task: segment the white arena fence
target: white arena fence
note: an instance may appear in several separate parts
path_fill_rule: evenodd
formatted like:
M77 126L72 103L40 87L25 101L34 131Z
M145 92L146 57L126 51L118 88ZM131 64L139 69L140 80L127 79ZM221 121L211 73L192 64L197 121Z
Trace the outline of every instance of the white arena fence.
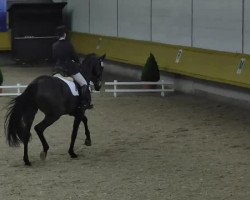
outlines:
M160 92L161 94L161 96L166 96L164 95L168 92L172 92L174 91L173 87L173 83L162 80L157 82L119 82L116 80L113 81L115 82L105 82L105 85L108 86L114 86L113 89L105 89L105 92L110 92L114 94L114 97L117 97L117 93L138 93L155 92ZM118 88L118 86L144 86L147 85L158 85L161 87L159 88L152 89L144 88L129 88L131 89Z
M21 94L23 90L28 86L26 85L22 85L18 83L17 85L12 85L0 86L0 88L2 91L0 94L0 96L17 96Z
M112 86L115 88L111 89L105 89L105 92L112 93L114 93L114 97L117 97L117 93L137 93L156 92L160 92L162 97L163 96L168 92L172 92L174 91L173 87L173 83L168 82L161 80L163 81L155 82L119 82L115 79L114 82L105 82L105 86ZM3 90L1 91L0 96L16 96L20 95L27 86L28 85L22 85L18 83L19 84L14 85L10 85L0 86L0 90ZM118 86L142 86L144 85L158 85L161 87L159 88L152 89L144 88L132 88L126 89L122 88L118 88ZM92 91L92 92L96 93L100 93L97 91Z
M21 95L21 94L27 86L28 85L22 85L18 83L19 84L14 85L10 85L0 86L0 90L3 92L0 92L0 97L3 96L17 96ZM91 90L94 93L101 93L98 91L96 91L92 89L92 88L91 86ZM92 86L94 84L89 84Z

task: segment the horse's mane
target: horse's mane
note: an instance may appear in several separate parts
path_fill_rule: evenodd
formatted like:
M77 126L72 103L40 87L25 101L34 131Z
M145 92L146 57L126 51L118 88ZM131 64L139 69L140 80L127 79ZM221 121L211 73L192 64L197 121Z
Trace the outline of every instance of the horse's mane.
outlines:
M96 66L96 65L98 61L98 59L95 53L91 53L91 54L86 55L84 59L81 64L82 68L83 69L81 69L83 73L85 76L84 75L85 79L87 79L89 81L90 76L89 78L92 69L91 68Z
M96 54L94 53L93 53L86 55L86 56L82 62L82 64L85 66L83 67L88 66L94 66L96 64L97 60Z

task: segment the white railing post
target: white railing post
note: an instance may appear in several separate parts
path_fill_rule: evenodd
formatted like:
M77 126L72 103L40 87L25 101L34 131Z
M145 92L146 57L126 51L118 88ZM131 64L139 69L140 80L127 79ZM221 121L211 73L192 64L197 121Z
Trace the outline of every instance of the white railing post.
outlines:
M17 87L17 94L20 95L21 93L20 88L20 84L18 82Z
M116 99L117 95L117 91L116 93L117 87L117 80L114 80L114 96Z
M161 96L164 97L165 95L164 89L165 90L164 84L164 80L161 81L162 83L161 87L162 85L161 89L162 87Z

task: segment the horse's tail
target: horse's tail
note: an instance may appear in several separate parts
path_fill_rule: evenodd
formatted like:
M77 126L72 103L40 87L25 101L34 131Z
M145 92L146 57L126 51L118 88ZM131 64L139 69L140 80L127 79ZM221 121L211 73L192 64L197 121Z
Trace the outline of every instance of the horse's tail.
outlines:
M24 142L25 138L29 138L30 134L30 130L27 131L27 126L31 126L30 117L31 117L33 122L35 114L37 111L37 107L35 106L34 97L34 84L30 84L23 93L19 96L10 101L5 119L5 123L4 125L6 138L9 145L10 146L19 146L20 142Z

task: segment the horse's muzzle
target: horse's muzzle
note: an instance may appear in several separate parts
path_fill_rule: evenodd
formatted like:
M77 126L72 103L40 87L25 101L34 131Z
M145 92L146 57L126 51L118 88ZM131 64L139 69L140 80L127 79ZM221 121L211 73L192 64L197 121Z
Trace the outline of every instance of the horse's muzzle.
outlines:
M100 91L100 90L102 86L102 82L100 81L98 81L94 86L96 91Z

